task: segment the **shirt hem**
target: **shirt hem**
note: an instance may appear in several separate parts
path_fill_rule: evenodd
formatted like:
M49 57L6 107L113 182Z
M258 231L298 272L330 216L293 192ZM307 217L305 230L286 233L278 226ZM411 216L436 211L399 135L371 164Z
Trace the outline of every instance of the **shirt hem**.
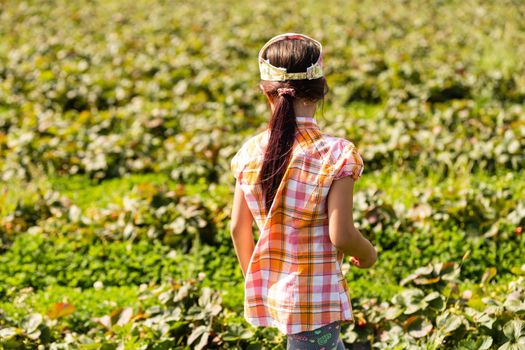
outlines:
M268 316L269 321L264 321L264 318L249 317L244 313L244 317L247 322L254 327L269 327L276 328L282 333L286 335L298 333L316 329L336 321L340 321L345 324L355 321L352 313L349 318L345 318L345 317L335 320L330 321L326 323L318 324L314 324L310 327L305 327L294 330L290 329L285 325L276 321L276 320Z

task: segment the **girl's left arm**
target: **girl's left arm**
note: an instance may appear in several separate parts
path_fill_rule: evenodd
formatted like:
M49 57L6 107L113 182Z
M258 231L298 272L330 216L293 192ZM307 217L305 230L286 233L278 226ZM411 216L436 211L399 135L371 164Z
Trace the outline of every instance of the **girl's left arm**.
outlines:
M249 262L254 250L254 240L252 228L253 220L253 216L247 204L241 187L237 180L235 187L230 226L231 234L234 246L242 271L244 277L246 277Z

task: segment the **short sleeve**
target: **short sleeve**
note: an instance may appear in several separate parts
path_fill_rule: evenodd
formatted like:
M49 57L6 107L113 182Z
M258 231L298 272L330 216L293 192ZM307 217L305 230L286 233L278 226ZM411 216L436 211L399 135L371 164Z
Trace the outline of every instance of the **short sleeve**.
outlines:
M357 181L363 172L364 166L363 160L357 149L353 143L349 142L344 145L339 157L335 164L334 180L342 178L346 176L351 176L354 181Z
M264 134L260 133L247 139L241 146L237 152L230 161L230 168L233 175L240 182L243 178L243 172L248 165L252 162L258 151L260 149L259 144L260 136Z
M243 169L242 164L243 164L242 160L243 156L243 147L241 147L238 151L232 158L230 162L230 167L233 175L236 180L240 180L241 174Z

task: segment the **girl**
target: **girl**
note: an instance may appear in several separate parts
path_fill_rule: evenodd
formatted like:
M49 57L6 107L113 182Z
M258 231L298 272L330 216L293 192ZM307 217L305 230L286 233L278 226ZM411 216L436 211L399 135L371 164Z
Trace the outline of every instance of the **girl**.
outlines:
M268 100L272 113L267 129L247 139L231 160L231 169L236 181L231 220L231 233L234 245L245 279L244 317L251 325L276 327L287 336L287 349L345 349L339 335L341 323L353 320L348 286L341 270L344 254L349 255L351 263L360 268L372 267L377 258L376 251L369 241L355 228L352 215L354 182L360 177L364 166L361 157L352 141L322 133L314 116L318 101L323 100L328 89L322 68L322 44L306 35L286 32L271 39L259 51L260 87ZM255 247L252 229L253 219L261 232Z

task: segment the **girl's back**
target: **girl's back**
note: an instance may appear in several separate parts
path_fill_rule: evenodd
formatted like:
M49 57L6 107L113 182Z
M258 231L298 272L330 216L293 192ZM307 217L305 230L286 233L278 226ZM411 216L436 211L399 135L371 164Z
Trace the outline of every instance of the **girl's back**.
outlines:
M355 243L363 245L356 255L367 261L371 245L360 235L348 240L357 234L351 218L352 200L353 182L358 180L364 168L362 159L352 141L322 133L314 116L316 101L326 93L327 88L318 63L322 58L318 49L317 56L313 55L307 61L311 66L309 79L286 79L284 84L270 79L291 78L286 76L277 77L268 59L260 59L262 80L261 86L269 100L273 113L268 129L249 138L231 160L231 169L237 181L232 218L232 235L245 277L245 293L244 316L253 326L274 326L287 335L319 329L334 322L353 320L348 286L341 270L343 253L349 253ZM247 220L255 220L260 232L259 240L255 246L239 247L248 240L237 237L248 234L248 223L240 223L241 212ZM293 34L288 41L281 40L281 47L275 47L278 53L299 51L308 57L308 50L292 50L290 44L298 39L308 42L304 37ZM288 61L300 62L298 58L288 57ZM251 250L248 262L244 250ZM334 194L335 182L341 189ZM261 51L271 47L272 39ZM293 72L294 65L285 65ZM295 68L300 72L304 67Z
M321 133L316 120L308 117L297 117L298 129L292 155L269 212L265 211L263 198L257 179L267 145L268 133L263 132L248 140L232 160L232 170L243 191L247 204L260 231L260 235L248 267L245 282L245 317L252 325L275 326L287 334L311 330L338 320L352 320L350 301L347 285L341 271L343 254L331 242L329 232L329 221L327 207L329 191L333 180L349 176L356 180L363 170L363 162L353 144L346 140Z

